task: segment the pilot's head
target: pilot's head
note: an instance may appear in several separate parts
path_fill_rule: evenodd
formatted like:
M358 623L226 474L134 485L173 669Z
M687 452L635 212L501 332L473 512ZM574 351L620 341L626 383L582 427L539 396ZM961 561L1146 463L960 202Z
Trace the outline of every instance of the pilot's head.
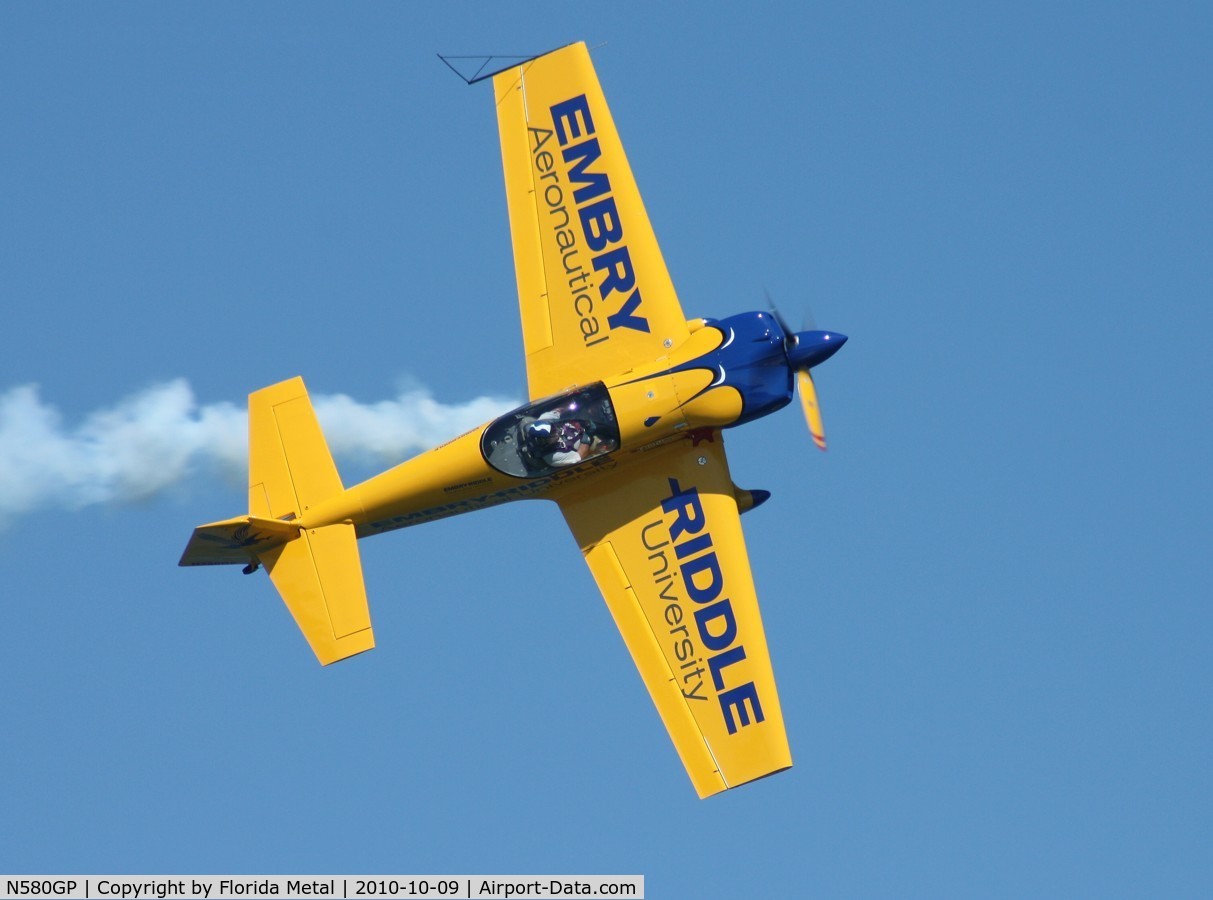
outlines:
M553 422L547 421L536 421L527 425L528 440L539 446L545 446L555 441L558 434Z

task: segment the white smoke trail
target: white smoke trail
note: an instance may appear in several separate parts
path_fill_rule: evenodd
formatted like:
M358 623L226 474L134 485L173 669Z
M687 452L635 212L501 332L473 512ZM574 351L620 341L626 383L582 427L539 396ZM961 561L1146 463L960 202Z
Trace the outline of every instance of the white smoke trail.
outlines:
M227 402L199 405L189 384L182 378L150 387L109 407L92 413L76 426L67 426L58 410L44 402L33 384L0 391L0 524L30 510L51 506L74 510L92 504L134 501L150 497L200 470L212 470L240 481L247 469L247 410ZM394 399L363 405L344 395L313 396L316 414L336 457L372 457L394 463L456 435L517 405L508 398L481 397L463 404L448 405L437 402L425 387L409 386Z

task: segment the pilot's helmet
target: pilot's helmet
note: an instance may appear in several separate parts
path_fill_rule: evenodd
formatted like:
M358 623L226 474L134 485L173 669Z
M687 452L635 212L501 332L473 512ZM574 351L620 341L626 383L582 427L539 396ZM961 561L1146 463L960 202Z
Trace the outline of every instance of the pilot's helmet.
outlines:
M534 421L527 425L527 435L529 439L538 444L542 445L550 442L555 438L556 434L551 421Z

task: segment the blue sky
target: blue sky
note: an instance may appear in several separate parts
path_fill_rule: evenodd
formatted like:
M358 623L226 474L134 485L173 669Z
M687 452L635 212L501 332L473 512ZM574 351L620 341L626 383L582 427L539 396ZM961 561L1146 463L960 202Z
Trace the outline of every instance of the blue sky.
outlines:
M793 319L805 308L852 340L817 376L832 450L817 454L793 409L728 435L734 479L774 495L744 522L796 764L793 771L704 802L697 800L576 548L552 504L522 503L377 538L361 546L379 647L372 653L322 671L264 577L174 566L192 526L243 511L242 484L203 450L165 462L164 434L136 430L124 446L159 490L144 493L120 471L98 492L67 490L25 419L0 422L8 498L0 548L9 639L0 660L3 708L0 869L7 872L644 873L649 896L1199 896L1213 881L1209 465L1213 16L1204 4L1016 4L675 5L149 4L0 5L0 401L33 384L58 445L84 442L130 398L177 383L200 414L241 407L249 390L301 373L314 393L378 403L421 388L443 407L522 400L525 379L491 90L463 86L435 53L527 53L587 40L686 312L717 317L762 306L765 286ZM339 458L347 483L375 469L366 454ZM38 502L18 508L10 498L36 488Z

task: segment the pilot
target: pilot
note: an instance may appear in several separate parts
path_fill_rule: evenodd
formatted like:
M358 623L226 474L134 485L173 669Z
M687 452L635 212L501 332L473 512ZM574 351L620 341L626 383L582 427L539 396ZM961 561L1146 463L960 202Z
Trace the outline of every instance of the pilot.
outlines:
M558 411L549 411L527 426L528 441L548 465L558 467L573 465L582 461L592 454L594 441L591 428L587 428L587 423L579 419L560 420Z

